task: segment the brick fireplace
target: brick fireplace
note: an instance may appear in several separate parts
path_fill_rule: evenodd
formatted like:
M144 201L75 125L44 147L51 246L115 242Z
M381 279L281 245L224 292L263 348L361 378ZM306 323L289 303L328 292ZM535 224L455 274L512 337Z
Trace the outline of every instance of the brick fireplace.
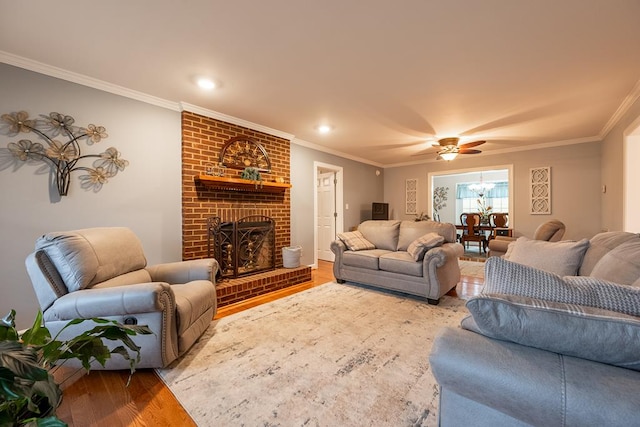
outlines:
M233 279L217 279L218 306L228 305L255 296L311 280L311 267L288 269L282 268L282 248L290 245L290 190L274 192L264 191L258 186L250 191L209 186L198 180L198 176L205 173L208 164L218 164L221 151L227 141L238 136L250 137L264 147L271 161L271 172L261 174L264 182L281 181L290 183L290 140L187 111L182 111L182 182L183 260L205 258L208 254L208 235L207 222L209 218L219 216L221 212L232 210L251 211L268 211L275 224L275 270ZM224 176L238 178L240 170L227 168Z

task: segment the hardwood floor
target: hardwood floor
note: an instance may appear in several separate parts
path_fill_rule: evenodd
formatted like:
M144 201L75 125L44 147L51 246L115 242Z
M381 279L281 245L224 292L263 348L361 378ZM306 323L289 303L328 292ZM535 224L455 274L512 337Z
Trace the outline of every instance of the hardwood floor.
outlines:
M130 385L126 385L129 376L127 371L93 371L85 375L79 375L69 371L64 371L58 374L70 377L63 385L64 393L63 401L58 411L58 416L70 426L102 426L106 427L127 426L195 426L194 422L174 397L170 390L160 381L152 369L144 369L136 372L131 378ZM308 282L232 305L220 308L215 318L217 319L302 291L318 286L333 280L332 263L320 260L318 269L312 271L312 281ZM447 294L464 299L479 293L483 280L463 275L461 282Z

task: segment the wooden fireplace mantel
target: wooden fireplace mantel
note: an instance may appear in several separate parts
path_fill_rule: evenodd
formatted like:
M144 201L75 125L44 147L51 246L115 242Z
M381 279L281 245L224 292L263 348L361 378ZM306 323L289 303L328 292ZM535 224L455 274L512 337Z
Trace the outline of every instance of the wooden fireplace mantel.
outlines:
M254 181L238 178L222 177L206 175L195 175L195 181L211 188L224 190L250 192L267 193L281 193L292 187L292 184L262 181Z

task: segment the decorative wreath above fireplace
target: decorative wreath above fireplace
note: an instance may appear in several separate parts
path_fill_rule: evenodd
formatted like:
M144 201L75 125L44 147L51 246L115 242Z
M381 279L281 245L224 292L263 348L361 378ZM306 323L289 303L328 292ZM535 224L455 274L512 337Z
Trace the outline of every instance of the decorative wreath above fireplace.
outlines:
M220 163L227 167L238 169L244 169L248 167L254 168L261 172L271 172L271 163L267 153L263 146L251 138L245 136L233 137L225 143L220 155Z

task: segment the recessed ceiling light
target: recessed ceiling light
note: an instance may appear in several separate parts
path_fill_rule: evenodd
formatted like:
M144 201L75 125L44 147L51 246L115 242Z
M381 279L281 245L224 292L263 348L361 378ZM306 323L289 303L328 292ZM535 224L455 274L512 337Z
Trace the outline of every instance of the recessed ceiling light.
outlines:
M317 128L318 132L322 134L325 134L331 132L332 128L331 126L327 125L319 125Z
M216 86L215 82L210 79L206 78L199 78L197 81L197 85L201 88L207 90L211 90L215 88Z

